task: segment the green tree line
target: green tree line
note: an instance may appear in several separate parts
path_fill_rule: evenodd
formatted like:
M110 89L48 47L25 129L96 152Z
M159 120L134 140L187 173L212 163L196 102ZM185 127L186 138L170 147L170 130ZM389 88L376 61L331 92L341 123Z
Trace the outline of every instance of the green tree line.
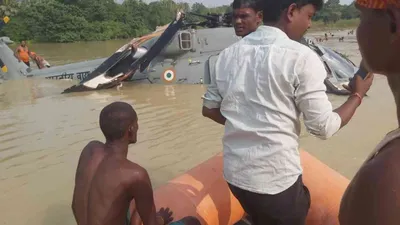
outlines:
M324 5L323 9L321 11L317 12L313 19L316 21L322 21L326 24L331 23L335 23L339 20L346 20L355 19L360 17L359 11L356 9L354 1L349 5L342 5L340 4L340 0L328 0Z
M38 42L64 42L93 41L130 38L140 36L148 33L154 30L158 26L168 24L174 16L178 9L186 11L190 11L201 14L214 13L223 13L231 11L231 6L222 6L213 8L209 8L200 3L196 3L190 6L188 3L177 3L172 0L162 0L150 3L146 3L141 0L125 0L121 5L111 0L0 0L0 16L10 16L12 21L0 32L0 36L9 36L13 41L30 40ZM344 6L339 4L339 0L329 0L323 10L316 15L314 20L321 20L327 23L335 22L341 19L348 19L357 18L359 15L353 4L349 6ZM202 19L188 16L189 20Z

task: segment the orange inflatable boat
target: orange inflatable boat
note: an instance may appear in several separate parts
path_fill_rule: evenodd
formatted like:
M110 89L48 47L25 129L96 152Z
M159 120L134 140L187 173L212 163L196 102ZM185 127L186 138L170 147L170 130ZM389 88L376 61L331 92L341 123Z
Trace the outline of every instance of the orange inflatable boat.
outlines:
M245 214L240 204L230 191L222 175L223 161L221 153L190 170L186 173L170 181L165 185L158 188L155 192L155 202L157 208L164 207L170 207L174 214L174 221L187 216L193 216L197 218L205 225L231 225L240 221L245 215ZM306 225L338 225L338 212L341 199L345 189L349 183L347 179L308 153L301 150L301 160L304 171L303 175L303 179L311 194L311 207L308 214Z

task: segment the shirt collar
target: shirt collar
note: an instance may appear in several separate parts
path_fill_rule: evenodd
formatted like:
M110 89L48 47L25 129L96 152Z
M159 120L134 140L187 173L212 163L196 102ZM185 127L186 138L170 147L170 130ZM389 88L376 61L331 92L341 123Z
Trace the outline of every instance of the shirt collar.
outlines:
M263 41L261 42L267 41L267 42L278 39L288 39L288 37L286 33L285 33L280 29L275 27L263 25L260 25L257 29L257 30L251 33L242 39L244 40L244 41L252 43L252 42Z

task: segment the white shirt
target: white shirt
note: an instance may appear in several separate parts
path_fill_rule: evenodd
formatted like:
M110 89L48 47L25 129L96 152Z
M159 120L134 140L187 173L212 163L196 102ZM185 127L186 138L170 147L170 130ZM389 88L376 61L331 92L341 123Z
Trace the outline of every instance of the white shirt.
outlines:
M216 62L207 91L203 97L203 105L208 108L220 108L221 113L226 119L223 141L224 153L224 176L227 182L242 189L261 194L276 194L285 190L295 183L302 171L298 147L298 142L300 131L300 116L303 112L304 122L309 132L323 139L330 137L340 129L341 119L339 115L332 111L332 106L326 94L326 87L323 82L327 75L323 63L315 52L306 46L290 39L284 32L277 28L268 26L260 26L257 30L221 52Z

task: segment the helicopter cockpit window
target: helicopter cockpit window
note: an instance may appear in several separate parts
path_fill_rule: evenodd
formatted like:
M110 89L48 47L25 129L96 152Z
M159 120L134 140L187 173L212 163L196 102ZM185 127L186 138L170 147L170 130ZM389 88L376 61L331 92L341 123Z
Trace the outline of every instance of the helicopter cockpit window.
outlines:
M186 32L184 31L179 34L179 45L180 49L185 50L191 50L192 48L192 36L190 32Z

